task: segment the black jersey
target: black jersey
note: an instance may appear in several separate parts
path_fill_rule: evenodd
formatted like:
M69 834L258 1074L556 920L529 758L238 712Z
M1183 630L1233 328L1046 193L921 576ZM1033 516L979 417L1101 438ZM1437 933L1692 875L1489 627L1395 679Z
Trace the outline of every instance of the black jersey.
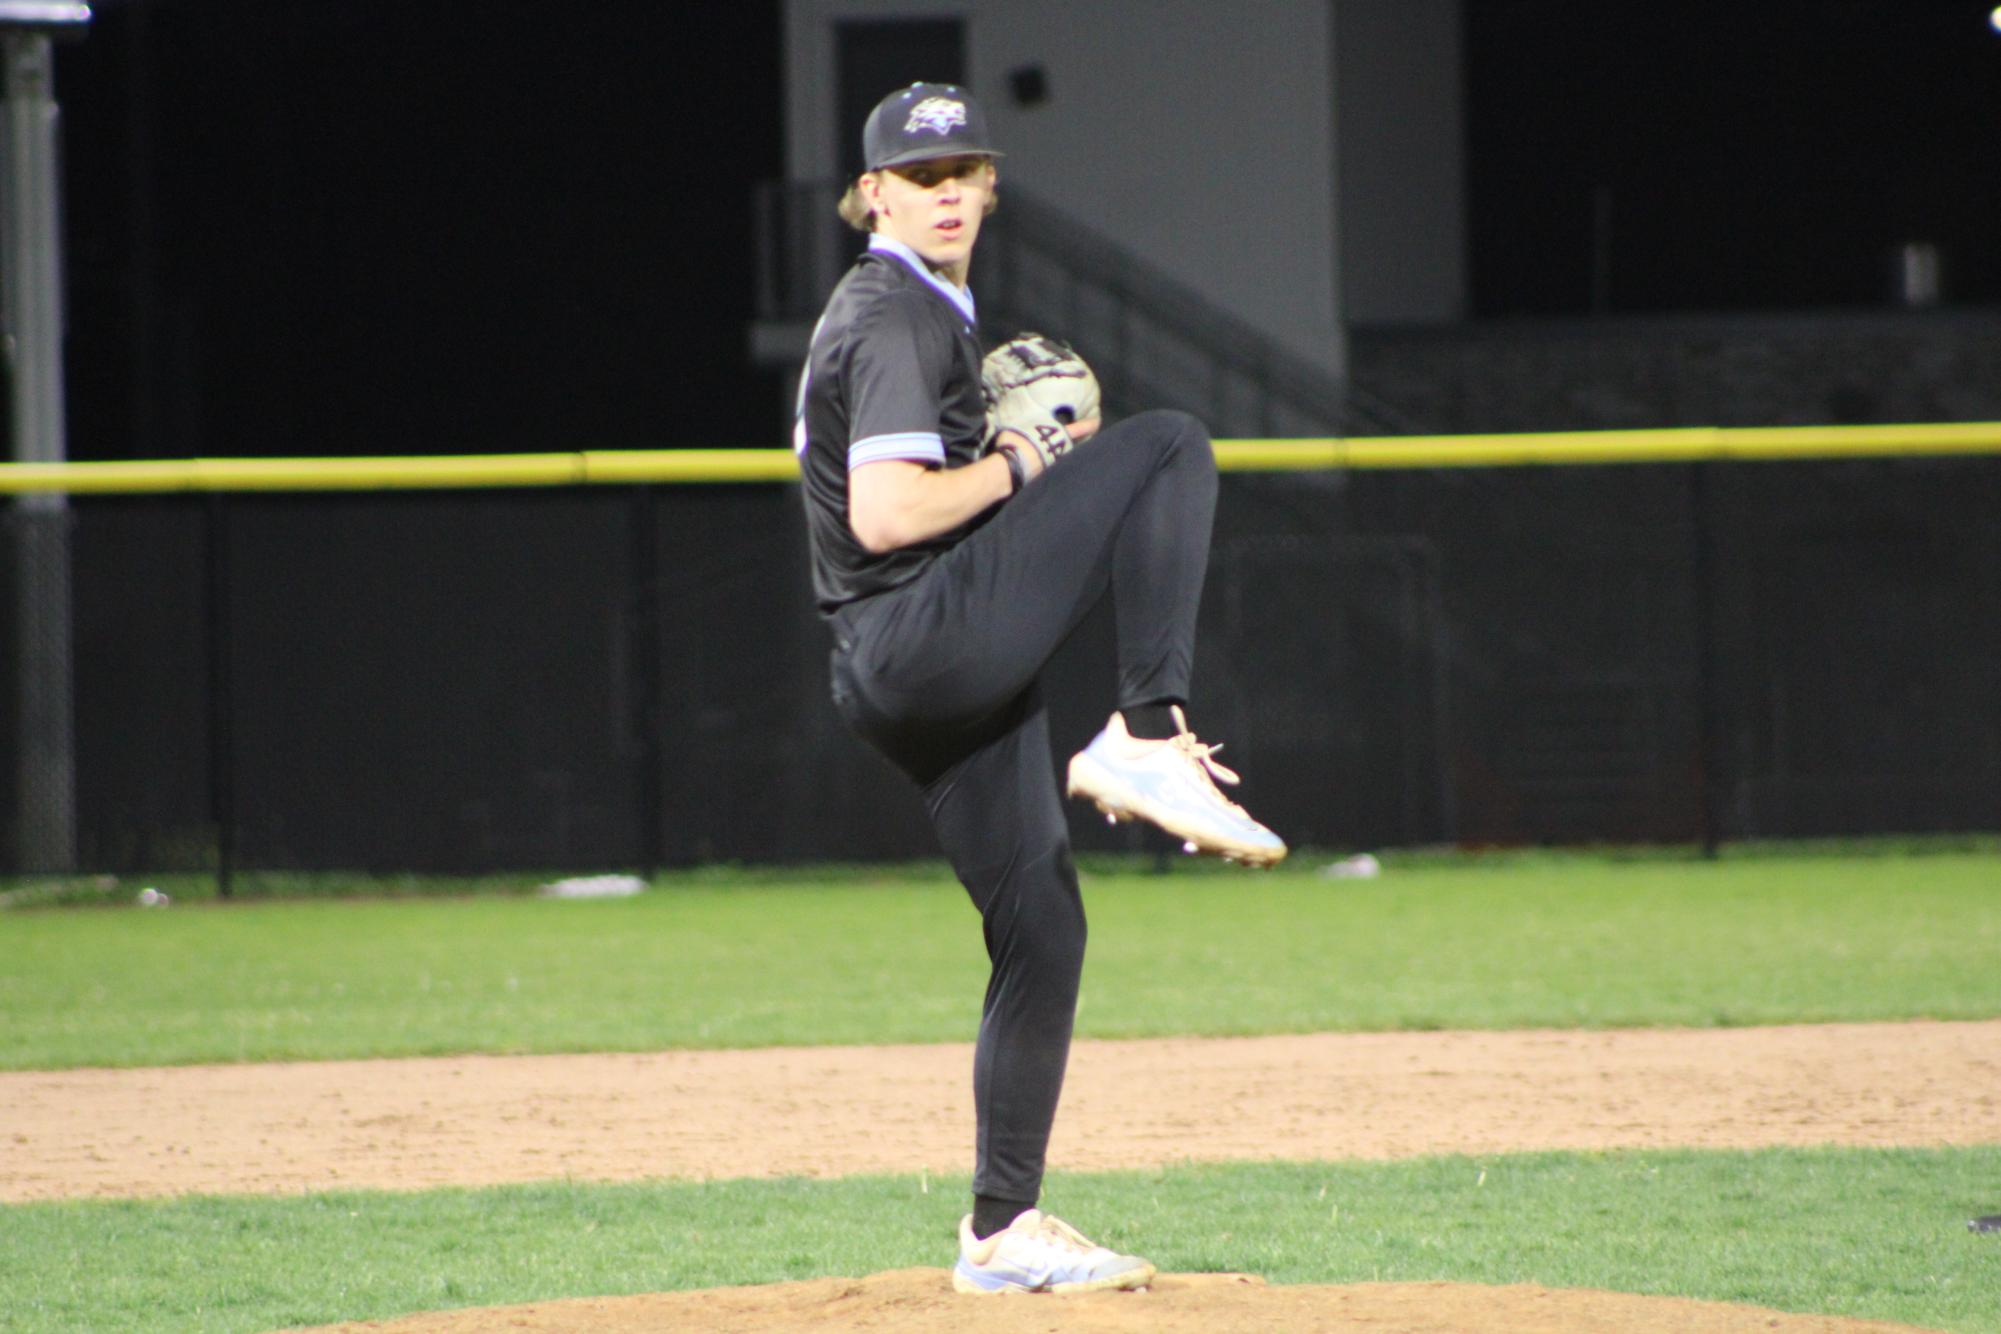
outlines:
M848 602L904 584L985 519L984 515L938 537L879 555L868 552L854 535L848 519L848 477L850 468L881 460L911 460L935 467L960 467L979 459L986 427L972 295L931 273L913 250L878 235L834 291L815 330L800 389L794 432L811 540L815 600L824 615Z

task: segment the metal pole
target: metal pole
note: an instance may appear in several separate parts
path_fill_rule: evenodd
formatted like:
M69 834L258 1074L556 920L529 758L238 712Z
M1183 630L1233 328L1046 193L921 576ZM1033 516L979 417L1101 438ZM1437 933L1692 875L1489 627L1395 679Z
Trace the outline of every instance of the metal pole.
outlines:
M1431 690L1432 724L1437 764L1440 826L1436 840L1448 845L1457 843L1457 787L1456 764L1457 744L1452 725L1451 690L1453 639L1444 610L1442 561L1435 545L1425 538L1414 539L1421 561L1431 646Z
M62 355L63 323L58 195L57 122L51 38L39 29L11 29L4 31L6 196L0 215L4 252L6 347L12 373L12 456L21 463L61 462L66 456ZM19 554L14 579L20 626L18 810L22 862L27 869L68 873L77 867L70 516L65 495L25 495L14 502Z
M1718 620L1716 604L1717 565L1709 483L1716 464L1697 462L1689 466L1689 504L1693 540L1691 569L1696 655L1694 665L1698 728L1697 743L1697 780L1703 856L1716 859L1722 839L1723 807L1726 791L1724 724L1718 676Z
M653 487L635 487L632 505L634 598L637 612L636 653L639 679L638 726L639 733L638 838L642 873L650 879L665 862L663 757L664 749L662 700L664 613L660 584L660 555Z
M233 897L237 822L234 765L233 637L229 507L226 495L213 491L205 498L205 581L210 814L215 833L217 892L224 901Z

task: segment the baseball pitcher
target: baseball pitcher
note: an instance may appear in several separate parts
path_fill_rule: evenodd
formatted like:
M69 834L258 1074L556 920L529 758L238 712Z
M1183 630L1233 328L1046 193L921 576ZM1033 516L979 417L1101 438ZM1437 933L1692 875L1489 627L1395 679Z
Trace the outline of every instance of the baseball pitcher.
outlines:
M1095 377L1066 345L1032 334L982 357L967 273L983 219L996 205L997 158L981 107L957 86L919 83L884 98L862 130L866 169L841 202L842 217L869 236L868 247L831 296L811 341L794 430L810 534L816 603L833 631L832 695L847 724L918 784L943 850L981 915L992 967L976 1049L974 1210L962 1221L954 1284L962 1292L1125 1290L1148 1284L1154 1265L1098 1246L1036 1206L1071 1038L1086 932L1037 675L1107 586L1116 605L1118 710L1067 767L1067 790L1115 819L1151 821L1195 851L1267 867L1285 856L1285 844L1219 789L1238 780L1188 726L1189 677L1218 484L1204 427L1182 412L1145 412L1102 429Z

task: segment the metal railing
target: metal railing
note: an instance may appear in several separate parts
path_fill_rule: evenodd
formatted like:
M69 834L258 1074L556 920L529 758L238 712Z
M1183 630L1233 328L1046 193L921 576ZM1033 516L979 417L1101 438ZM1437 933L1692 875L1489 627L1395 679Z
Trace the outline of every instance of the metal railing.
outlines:
M1403 435L1417 433L1421 426L1395 407L1278 343L1273 337L1207 299L1159 267L1015 185L1008 187L1003 207L986 223L975 282L985 334L995 340L1029 327L1064 337L1088 355L1114 412L1173 406L1194 412L1219 436ZM860 246L860 238L835 216L839 184L765 182L755 198L758 315L766 321L811 321Z

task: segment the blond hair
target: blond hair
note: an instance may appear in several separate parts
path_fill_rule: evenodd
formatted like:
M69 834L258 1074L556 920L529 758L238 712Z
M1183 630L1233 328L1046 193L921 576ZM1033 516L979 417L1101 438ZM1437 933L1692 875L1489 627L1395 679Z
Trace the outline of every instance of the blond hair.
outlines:
M849 185L837 204L837 213L841 220L853 229L865 233L872 233L875 229L875 216L874 211L860 185L861 177L857 177ZM993 213L998 203L998 191L990 191L983 209L983 217Z
M867 233L874 231L874 215L873 210L861 189L858 178L850 184L838 203L837 212L842 221L855 230Z

